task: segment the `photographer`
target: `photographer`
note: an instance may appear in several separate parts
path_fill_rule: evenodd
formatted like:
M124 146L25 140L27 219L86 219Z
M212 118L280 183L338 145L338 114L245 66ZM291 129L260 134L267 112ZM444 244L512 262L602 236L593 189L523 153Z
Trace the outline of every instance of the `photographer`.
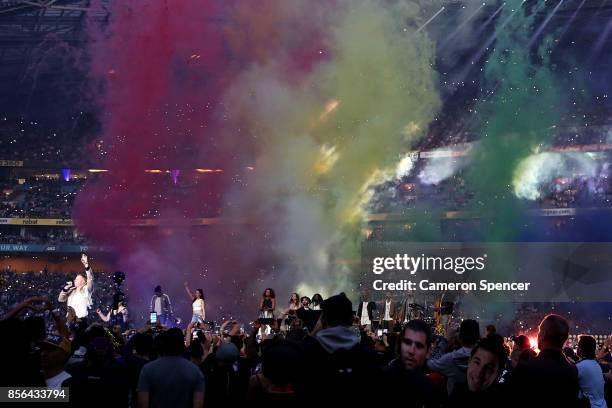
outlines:
M88 256L82 253L81 261L85 269L85 274L78 274L74 280L75 281L68 281L61 291L58 298L58 302L67 302L67 306L73 308L78 319L86 319L89 313L89 309L92 305L93 279L93 273L88 261Z
M96 312L102 321L108 323L109 327L119 326L121 328L121 332L125 332L128 328L128 310L126 306L125 301L122 300L117 302L113 302L112 308L105 314L98 308Z

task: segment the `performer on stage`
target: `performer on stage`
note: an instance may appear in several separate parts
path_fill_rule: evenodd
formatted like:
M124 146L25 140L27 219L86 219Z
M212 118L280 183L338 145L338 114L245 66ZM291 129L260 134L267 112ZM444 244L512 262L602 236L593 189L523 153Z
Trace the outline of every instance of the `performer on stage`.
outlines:
M205 319L205 300L204 295L202 289L196 289L196 293L192 293L189 288L187 281L184 284L186 290L188 294L192 300L192 315L191 324L203 323Z
M312 310L319 311L321 310L321 306L323 302L323 300L322 296L318 293L317 293L313 295L311 305L310 303L310 307Z
M414 307L416 304L416 299L414 293L408 290L406 297L402 303L398 318L402 324L415 319L416 311L415 313Z
M283 319L282 323L284 324L285 329L291 326L292 321L296 318L296 312L300 307L300 296L296 293L292 293L289 301L288 308L284 312L282 317Z
M259 307L260 311L260 319L274 319L274 311L276 307L276 302L274 290L270 288L266 288L263 292Z
M68 307L71 307L74 311L78 319L85 320L93 303L92 301L93 283L93 272L88 262L88 258L86 254L82 254L81 261L85 269L85 274L79 273L73 281L68 281L61 291L58 298L58 302L66 302Z
M297 311L300 307L300 298L298 294L296 293L292 293L290 299L289 303L288 308L285 312L286 315L295 314L291 312L293 312Z
M154 292L155 293L151 300L150 307L150 311L156 313L159 321L162 325L167 326L172 323L173 309L168 295L163 293L160 285L155 287Z
M373 314L376 309L376 305L375 302L369 300L369 293L367 290L362 293L362 300L359 305L357 315L360 319L360 326L366 326L366 329L371 330L372 322L374 318Z
M381 321L381 325L382 329L386 329L391 332L394 328L398 313L399 306L397 302L393 300L391 292L385 292L385 298L382 303Z

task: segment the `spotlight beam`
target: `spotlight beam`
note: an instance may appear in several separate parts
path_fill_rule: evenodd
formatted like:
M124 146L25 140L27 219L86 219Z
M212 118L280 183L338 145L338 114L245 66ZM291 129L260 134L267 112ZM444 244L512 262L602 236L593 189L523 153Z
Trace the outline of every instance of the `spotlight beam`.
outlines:
M565 0L560 0L559 2L538 28L534 34L532 36L528 43L528 48L530 48L534 45L536 41L550 21L559 8L563 2Z
M416 30L416 33L420 32L423 29L432 21L441 13L445 10L445 7L443 5L439 11L438 11L430 18L420 27Z

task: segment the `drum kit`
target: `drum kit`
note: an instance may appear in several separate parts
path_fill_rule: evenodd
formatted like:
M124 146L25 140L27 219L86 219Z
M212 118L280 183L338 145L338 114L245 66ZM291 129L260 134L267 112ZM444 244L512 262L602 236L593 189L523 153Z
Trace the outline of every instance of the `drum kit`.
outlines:
M425 304L416 303L413 296L409 297L406 310L406 320L412 320L416 319L425 321L429 326L435 329L436 334L444 334L445 328L452 317L454 302L442 302L440 297L438 298L432 303L425 302Z

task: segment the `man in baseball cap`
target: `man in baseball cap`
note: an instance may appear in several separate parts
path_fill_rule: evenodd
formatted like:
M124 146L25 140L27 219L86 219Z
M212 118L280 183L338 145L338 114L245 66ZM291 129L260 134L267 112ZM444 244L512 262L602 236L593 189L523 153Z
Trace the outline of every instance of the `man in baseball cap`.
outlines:
M64 366L71 352L71 345L69 340L64 337L56 335L49 335L45 340L38 343L41 353L41 366L48 388L53 389L59 389L64 381L72 377L64 370Z

